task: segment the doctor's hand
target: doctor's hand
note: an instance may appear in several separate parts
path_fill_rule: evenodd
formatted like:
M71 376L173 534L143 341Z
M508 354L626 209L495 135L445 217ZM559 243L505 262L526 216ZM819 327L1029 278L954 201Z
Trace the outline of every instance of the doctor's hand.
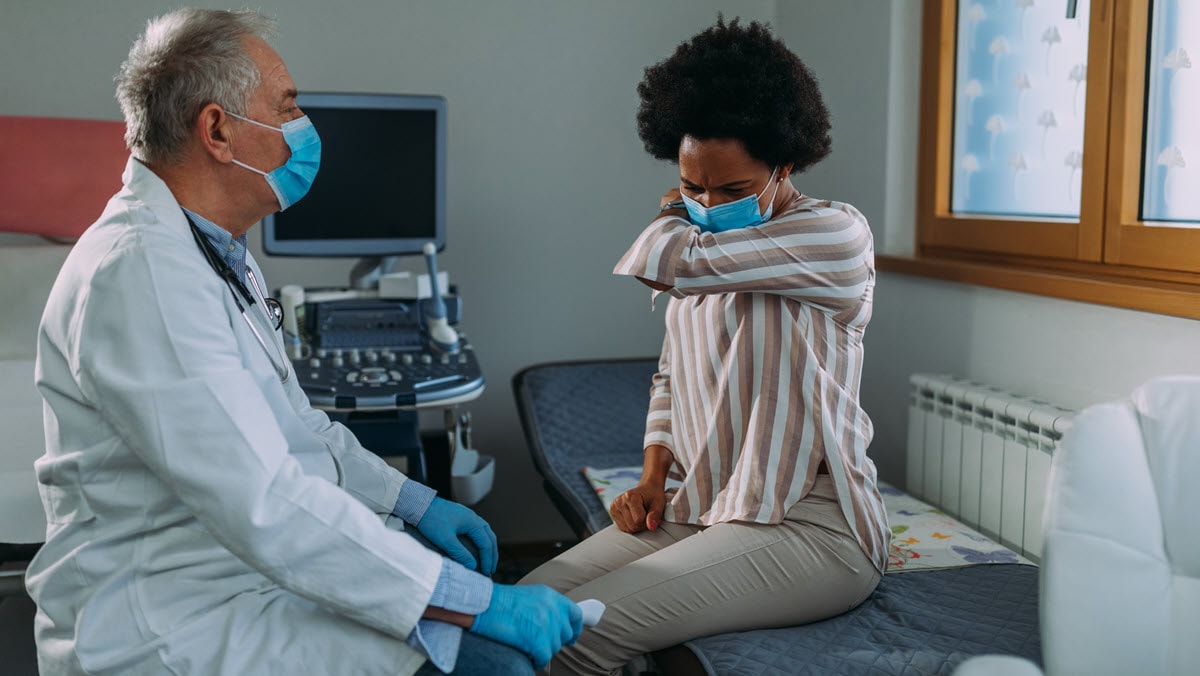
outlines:
M582 631L582 611L577 604L558 592L544 585L523 585L519 586L494 584L488 608L474 619L470 631L518 649L529 655L538 670L544 669L554 655L565 645L573 645Z
M646 530L655 531L663 519L666 501L664 488L644 483L639 484L618 496L611 505L610 512L614 522L621 531L632 534Z
M498 558L497 539L489 525L472 510L458 503L435 497L415 527L421 534L453 560L472 570L488 575L495 573ZM465 538L478 552L478 561L460 538Z

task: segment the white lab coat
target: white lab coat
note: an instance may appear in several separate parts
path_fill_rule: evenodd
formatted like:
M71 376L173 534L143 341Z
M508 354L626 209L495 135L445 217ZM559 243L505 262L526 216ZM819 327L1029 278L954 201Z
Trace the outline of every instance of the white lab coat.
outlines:
M426 607L441 569L442 557L384 523L406 478L360 446L347 429L310 407L293 374L284 384L235 306L229 290L200 254L180 207L164 182L132 158L123 175L125 186L73 248L50 295L39 334L36 381L45 401L46 453L35 465L48 521L47 540L29 569L27 586L38 607L34 630L43 674L384 674L408 674L425 659L404 643ZM260 316L259 332L270 341L280 338Z

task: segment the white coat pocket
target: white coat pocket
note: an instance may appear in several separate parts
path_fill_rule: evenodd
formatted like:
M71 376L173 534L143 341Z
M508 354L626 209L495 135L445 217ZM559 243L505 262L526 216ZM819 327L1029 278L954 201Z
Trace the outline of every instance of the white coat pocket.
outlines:
M87 522L96 516L88 503L79 480L79 466L68 458L61 458L49 461L44 457L35 462L34 466L39 484L39 492L48 522L56 525Z

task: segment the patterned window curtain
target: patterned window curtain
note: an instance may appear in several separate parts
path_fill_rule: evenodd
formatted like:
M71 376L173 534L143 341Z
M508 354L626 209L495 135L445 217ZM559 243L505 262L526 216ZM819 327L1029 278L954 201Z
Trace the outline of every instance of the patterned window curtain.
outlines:
M1075 18L1066 18L1066 2L1061 0L960 0L958 10L951 208L958 213L1079 218L1083 149L1090 1L1079 0Z
M1168 225L1187 225L1200 228L1200 73L1191 61L1192 56L1200 55L1200 3L1196 0L1155 0L1153 7L1147 77L1146 127L1143 166L1142 219L1146 221L1158 221Z

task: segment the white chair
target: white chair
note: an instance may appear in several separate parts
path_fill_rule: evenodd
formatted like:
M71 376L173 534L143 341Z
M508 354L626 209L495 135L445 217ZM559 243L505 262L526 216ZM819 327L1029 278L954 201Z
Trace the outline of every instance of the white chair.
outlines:
M1200 674L1200 475L1200 378L1179 376L1154 379L1133 392L1130 399L1093 406L1080 413L1053 458L1045 514L1045 539L1039 601L1044 668L1047 674ZM989 656L968 660L956 671L957 675L1036 673L1030 664L1012 658Z

